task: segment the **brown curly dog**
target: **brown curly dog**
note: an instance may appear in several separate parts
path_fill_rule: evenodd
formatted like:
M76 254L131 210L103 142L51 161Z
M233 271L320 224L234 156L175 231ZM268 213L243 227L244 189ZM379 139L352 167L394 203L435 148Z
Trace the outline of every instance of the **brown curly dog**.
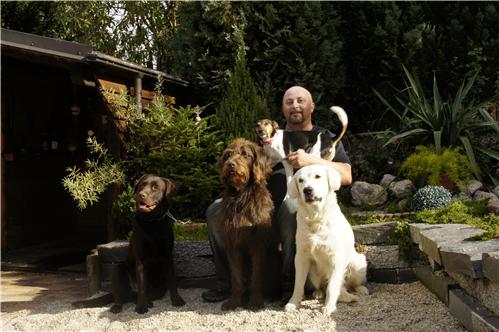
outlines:
M240 306L247 306L252 310L258 310L264 306L264 295L268 295L275 299L280 297L280 255L278 249L278 229L272 222L273 202L266 186L266 180L271 171L271 162L258 145L241 137L233 141L224 151L218 162L220 173L220 178L225 187L222 200L220 231L222 235L229 265L231 277L231 297L222 304L222 310L232 310Z

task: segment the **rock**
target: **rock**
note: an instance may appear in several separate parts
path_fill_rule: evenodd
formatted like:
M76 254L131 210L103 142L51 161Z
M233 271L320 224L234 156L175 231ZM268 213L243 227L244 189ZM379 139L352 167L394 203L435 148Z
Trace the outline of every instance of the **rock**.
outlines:
M382 205L386 203L388 198L388 194L386 190L380 185L374 184L370 184L366 182L361 181L357 181L352 184L351 191L352 203L357 206L364 205L374 206L378 206Z
M482 258L482 270L484 277L485 277L492 281L496 283L499 283L499 251L494 251L496 252L483 253Z
M404 198L400 200L397 204L400 209L404 211L408 210L409 206L409 200L408 198Z
M397 198L405 198L409 196L414 192L415 188L414 184L411 180L405 179L406 180L397 181L393 181L389 186L388 191L392 194Z
M472 199L472 197L464 192L460 192L459 194L453 195L452 200L456 200L471 201Z
M499 212L499 200L492 200L492 199L488 201L487 206L488 211L498 214Z
M464 193L471 196L478 190L482 189L483 188L483 184L480 181L476 180L472 179L474 180L470 180L466 185L464 189Z
M396 176L389 174L385 174L381 180L379 184L385 188L385 189L395 180Z
M499 201L499 199L496 195L492 193L479 190L474 193L473 198L475 201L479 201L483 200L488 199L488 202L495 201Z
M493 193L497 196L499 197L499 185L495 187L492 191L492 193Z

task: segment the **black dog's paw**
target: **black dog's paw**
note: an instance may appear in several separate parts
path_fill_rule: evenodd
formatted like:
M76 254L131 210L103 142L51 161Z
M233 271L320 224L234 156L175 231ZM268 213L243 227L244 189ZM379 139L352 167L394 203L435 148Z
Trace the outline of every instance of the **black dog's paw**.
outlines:
M116 314L117 313L122 312L122 305L120 304L114 304L110 309L111 312Z
M231 310L235 310L239 305L240 307L240 302L238 301L232 300L234 299L230 299L228 300L222 304L221 309L221 310L226 311Z
M172 297L174 296L171 297L171 302L173 306L178 307L183 306L187 303L179 296Z
M135 312L139 314L144 314L148 312L148 307L143 305L137 305L135 308Z
M248 305L248 309L252 311L257 311L263 308L264 306L264 301L260 299L261 300L251 300L249 304Z

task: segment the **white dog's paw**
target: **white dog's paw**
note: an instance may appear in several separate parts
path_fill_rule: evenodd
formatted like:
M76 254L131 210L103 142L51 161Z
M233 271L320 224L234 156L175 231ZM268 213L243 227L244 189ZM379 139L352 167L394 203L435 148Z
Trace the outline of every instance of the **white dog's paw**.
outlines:
M358 286L356 287L355 288L355 292L360 295L369 295L369 290L364 286Z
M324 306L323 311L322 309L323 313L323 314L327 315L331 315L332 313L336 311L336 305L332 304L334 305L328 305Z
M346 291L342 292L341 292L339 296L338 301L343 302L349 303L352 302L357 302L359 299L360 298L356 295L349 293Z
M313 298L318 300L323 299L325 295L323 291L320 289L316 289L313 293Z
M288 312L296 311L298 308L300 306L293 303L287 303L285 306L285 311Z

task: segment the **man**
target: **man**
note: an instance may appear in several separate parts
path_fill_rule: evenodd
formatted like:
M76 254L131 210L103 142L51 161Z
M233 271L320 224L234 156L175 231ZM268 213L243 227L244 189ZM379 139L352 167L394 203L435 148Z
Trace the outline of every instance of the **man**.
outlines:
M282 273L284 290L293 290L296 223L296 208L291 199L282 202L287 190L285 176L281 165L277 164L268 181L268 186L273 198L279 226L283 252L283 260ZM293 86L284 93L282 104L282 110L286 123L285 129L291 131L306 131L317 130L333 136L328 130L315 126L312 121L312 116L315 106L310 92L301 86ZM214 225L217 223L216 212L220 205L220 198L207 209L206 215L210 245L213 253L218 282L217 287L204 292L201 297L207 302L218 302L227 298L230 294L230 277L226 258L222 242L216 233ZM352 181L350 161L340 141L336 148L336 153L333 161L325 160L317 156L311 155L302 150L290 153L287 158L290 165L296 169L315 164L320 164L335 168L340 173L342 180L342 185L349 185Z

